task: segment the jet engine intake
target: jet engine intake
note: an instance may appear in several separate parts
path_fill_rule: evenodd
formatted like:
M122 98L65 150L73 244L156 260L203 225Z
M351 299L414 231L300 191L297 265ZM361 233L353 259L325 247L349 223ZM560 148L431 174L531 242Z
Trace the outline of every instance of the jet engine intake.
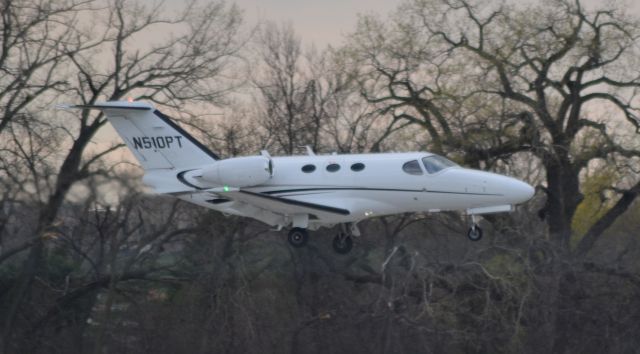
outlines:
M264 156L251 156L232 158L217 161L209 167L203 169L200 177L203 181L217 185L236 187L240 188L259 185L264 183L272 177L273 173L273 168L271 159Z

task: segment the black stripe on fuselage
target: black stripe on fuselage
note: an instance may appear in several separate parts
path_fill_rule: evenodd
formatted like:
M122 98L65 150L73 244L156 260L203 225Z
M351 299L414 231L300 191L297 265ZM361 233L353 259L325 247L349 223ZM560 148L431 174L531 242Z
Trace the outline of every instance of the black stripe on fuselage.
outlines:
M187 186L194 188L198 190L205 190L210 188L205 188L197 186L191 183L185 179L184 175L188 172L192 171L195 169L191 169L189 170L185 170L178 173L177 176L176 176L179 181Z
M201 143L179 126L169 117L164 114L158 110L155 110L153 113L167 124L174 129L197 147L204 152L214 160L218 160L220 159L218 155L214 153L208 148Z
M445 191L429 190L424 191L428 193L449 194L467 195L488 196L503 196L503 194L487 193L483 193L463 192Z
M243 190L240 190L240 193L262 198L291 205L295 205L318 210L331 213L343 215L350 215L349 210L338 208L328 206L305 202L268 195L267 194L251 192Z
M382 191L419 192L422 192L422 190L397 189L368 188L361 187L318 187L314 188L303 188L293 189L277 190L265 191L261 193L270 194L293 193L302 192L325 191L353 190L359 190Z
M151 108L147 107L126 106L104 105L74 105L73 108L92 109L108 109L129 110L151 110Z
M220 204L225 203L233 201L232 200L224 198L218 198L214 199L206 200L206 202L213 204Z
M288 194L290 193L284 193L277 196L281 197L286 197L299 196L314 195L330 193L332 191L318 191L316 192L310 192L294 193Z
M273 194L292 193L302 192L321 191L340 191L344 190L365 191L378 191L401 192L420 192L433 193L448 194L471 195L494 196L502 196L502 194L481 193L448 191L428 190L402 189L374 188L358 187L321 187L317 188L302 188L296 189L274 190L261 192L269 195Z

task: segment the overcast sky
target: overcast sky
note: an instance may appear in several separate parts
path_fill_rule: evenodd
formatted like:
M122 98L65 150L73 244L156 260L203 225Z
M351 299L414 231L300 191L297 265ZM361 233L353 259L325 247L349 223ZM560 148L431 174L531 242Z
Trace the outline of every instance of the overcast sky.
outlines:
M385 15L389 13L402 2L398 0L238 0L229 2L234 2L244 11L247 24L255 24L259 20L269 20L279 22L290 21L305 45L313 43L320 47L330 44L336 45L341 43L342 35L354 30L358 14L367 14L376 13Z
M367 14L376 13L385 16L392 12L403 0L234 0L227 0L235 3L244 11L246 23L252 25L261 20L269 20L278 22L289 21L306 46L313 43L319 47L323 47L328 44L337 45L341 43L344 34L353 31L359 14ZM582 0L584 4L590 5L614 2L626 4L630 12L640 14L640 0ZM511 0L515 2L539 2L539 0Z
M344 35L354 30L359 14L379 14L385 17L398 7L404 0L234 0L226 0L231 3L236 3L244 12L245 23L249 26L253 26L261 20L268 20L277 22L290 21L305 46L313 44L321 48L329 44L336 46L342 43ZM632 13L640 16L640 0L582 0L583 3L590 5L610 2L627 3L625 7ZM103 143L115 141L115 132L110 126L102 130L94 141ZM170 6L182 6L185 0L167 0ZM538 2L543 0L506 0L516 2Z

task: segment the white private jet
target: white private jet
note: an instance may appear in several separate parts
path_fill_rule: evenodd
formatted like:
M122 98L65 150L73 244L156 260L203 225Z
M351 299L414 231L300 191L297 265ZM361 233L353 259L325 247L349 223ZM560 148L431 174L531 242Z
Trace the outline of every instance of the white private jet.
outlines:
M492 173L463 168L441 156L425 152L336 155L316 155L308 148L308 155L272 157L264 150L261 155L221 159L149 103L111 101L89 105L68 105L63 108L97 109L103 112L145 170L143 182L159 193L172 195L183 200L228 214L250 217L280 229L289 228L288 240L293 247L303 247L308 241L308 230L315 230L322 226L342 225L342 230L333 241L333 249L340 254L349 253L353 244L352 237L361 235L356 225L361 220L378 216L411 212L433 212L449 210L460 210L471 216L472 224L467 235L473 242L481 239L482 231L475 221L475 215L512 211L515 205L530 200L535 190L528 184L516 179Z

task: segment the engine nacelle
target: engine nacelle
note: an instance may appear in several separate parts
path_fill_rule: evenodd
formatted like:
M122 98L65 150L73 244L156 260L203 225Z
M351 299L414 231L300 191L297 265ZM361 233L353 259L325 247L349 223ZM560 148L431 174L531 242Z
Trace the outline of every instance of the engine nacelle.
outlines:
M202 169L201 180L218 185L236 187L246 187L259 185L268 181L273 176L273 168L271 160L267 157L263 156L251 156L243 157L231 158L215 162L212 166Z

